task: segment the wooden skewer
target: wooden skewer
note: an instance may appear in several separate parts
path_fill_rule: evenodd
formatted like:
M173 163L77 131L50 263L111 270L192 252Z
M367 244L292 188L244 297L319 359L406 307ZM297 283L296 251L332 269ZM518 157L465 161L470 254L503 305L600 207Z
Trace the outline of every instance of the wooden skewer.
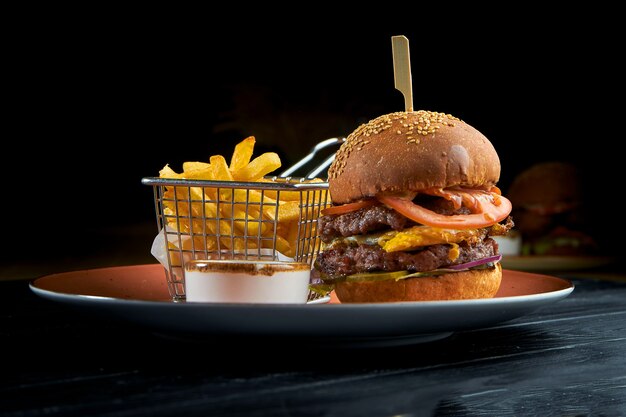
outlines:
M411 75L410 62L409 41L405 36L401 35L399 36L392 36L392 46L395 88L403 94L405 103L405 112L413 112L412 76Z

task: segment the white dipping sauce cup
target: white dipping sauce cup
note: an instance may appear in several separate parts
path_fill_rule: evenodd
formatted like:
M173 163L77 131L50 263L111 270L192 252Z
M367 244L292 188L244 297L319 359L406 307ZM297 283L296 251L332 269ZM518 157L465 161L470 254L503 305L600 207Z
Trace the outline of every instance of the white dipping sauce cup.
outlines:
M307 302L311 269L307 263L246 260L195 260L186 262L185 267L185 279L186 301L191 302L248 303L272 303L303 304Z

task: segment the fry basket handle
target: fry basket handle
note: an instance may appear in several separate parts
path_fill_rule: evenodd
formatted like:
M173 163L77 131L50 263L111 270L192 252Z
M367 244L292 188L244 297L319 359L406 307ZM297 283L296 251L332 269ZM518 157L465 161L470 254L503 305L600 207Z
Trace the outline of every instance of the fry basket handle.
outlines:
M287 177L311 161L319 151L330 146L340 145L345 142L346 138L344 137L336 137L334 138L330 138L320 142L311 149L310 153L280 174L279 177ZM321 172L328 168L335 158L335 154L334 153L330 156L306 175L305 179L311 179L316 177Z

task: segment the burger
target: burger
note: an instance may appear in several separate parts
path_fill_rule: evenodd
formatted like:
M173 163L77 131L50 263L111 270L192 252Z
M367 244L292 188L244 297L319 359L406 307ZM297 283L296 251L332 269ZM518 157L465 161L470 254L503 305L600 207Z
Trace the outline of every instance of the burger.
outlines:
M588 227L583 199L583 183L577 168L569 163L558 161L536 163L518 174L514 179L507 194L515 208L512 213L516 220L516 228L522 235L522 255L532 255L571 256L596 254L600 251L595 240L587 231Z
M490 236L505 235L513 225L510 215L512 206L496 186L500 173L500 162L496 151L488 139L472 126L448 114L421 110L412 112L399 112L383 115L360 126L350 134L337 152L328 172L329 189L332 205L323 210L318 225L323 247L314 265L321 284L333 289L341 302L383 302L466 299L494 297L500 285L502 277L498 245Z

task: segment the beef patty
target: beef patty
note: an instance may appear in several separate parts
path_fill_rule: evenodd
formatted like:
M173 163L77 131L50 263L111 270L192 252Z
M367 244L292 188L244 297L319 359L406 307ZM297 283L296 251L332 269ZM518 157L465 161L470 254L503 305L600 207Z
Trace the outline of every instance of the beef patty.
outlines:
M361 234L365 234L390 228L396 230L401 230L416 225L416 223L394 210L381 204L370 206L356 211L338 215L330 215L320 217L319 222L320 233L322 241L326 243L330 242L334 238L351 236ZM446 215L463 214L470 214L470 210L465 207L455 210L452 202L438 197L424 196L417 201L420 205L437 213Z
M358 273L384 271L389 272L407 270L411 272L430 271L436 269L469 262L498 254L498 245L493 239L487 238L482 241L471 245L466 242L459 243L459 257L452 262L448 256L452 245L440 244L425 247L421 250L406 252L387 252L377 245L337 245L320 253L315 262L315 267L319 272L322 278L327 281Z

